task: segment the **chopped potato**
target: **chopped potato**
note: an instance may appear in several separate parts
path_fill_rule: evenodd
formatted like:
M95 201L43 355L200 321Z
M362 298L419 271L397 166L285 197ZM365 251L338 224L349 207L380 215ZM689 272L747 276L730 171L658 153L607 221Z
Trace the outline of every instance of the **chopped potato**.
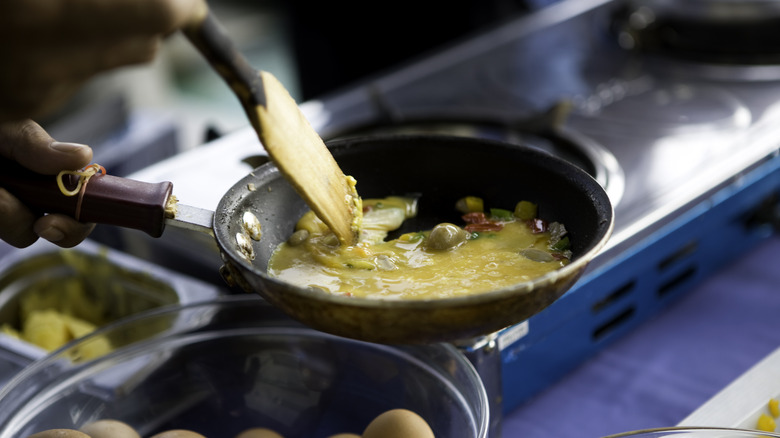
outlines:
M52 351L63 346L68 342L92 333L97 328L94 324L76 317L65 314L52 309L32 310L25 320L21 331L17 331L7 324L3 325L0 332L5 333L31 343L42 348L47 351ZM75 353L74 359L91 359L110 352L112 348L109 339L98 337L81 346Z
M65 344L71 339L64 319L60 313L52 309L32 311L24 322L22 330L24 339L48 351L54 350Z

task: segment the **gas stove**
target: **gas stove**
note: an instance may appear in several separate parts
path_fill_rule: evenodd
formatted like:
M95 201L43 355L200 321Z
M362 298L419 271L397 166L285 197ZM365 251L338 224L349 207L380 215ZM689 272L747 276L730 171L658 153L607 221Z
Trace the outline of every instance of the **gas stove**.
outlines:
M584 168L605 187L614 205L616 222L612 238L576 286L545 311L495 335L462 343L504 411L517 407L620 335L647 319L715 270L744 253L777 228L780 191L780 69L772 55L750 63L743 59L687 57L685 51L664 49L648 30L662 14L654 13L651 1L569 0L541 9L405 66L300 106L325 140L372 133L430 132L502 139L544 149ZM138 179L175 181L177 196L185 203L212 209L229 187L255 165L261 149L249 127L135 174ZM179 250L177 257L197 257L189 238L178 240L175 235L162 238ZM140 250L150 257L167 251ZM210 172L193 174L192 168L208 168Z

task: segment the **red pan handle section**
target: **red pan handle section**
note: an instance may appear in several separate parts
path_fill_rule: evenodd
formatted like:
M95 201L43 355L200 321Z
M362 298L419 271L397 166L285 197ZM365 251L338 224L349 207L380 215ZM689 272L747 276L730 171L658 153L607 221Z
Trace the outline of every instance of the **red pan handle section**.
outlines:
M5 189L19 199L37 214L60 213L73 217L82 222L112 225L144 231L153 237L158 237L162 234L165 224L165 209L172 192L172 182L149 183L108 175L96 174L89 178L83 189L77 195L65 196L58 187L56 175L42 175L31 171L9 160L0 160L0 188ZM66 174L63 178L64 187L72 191L77 185L78 177Z

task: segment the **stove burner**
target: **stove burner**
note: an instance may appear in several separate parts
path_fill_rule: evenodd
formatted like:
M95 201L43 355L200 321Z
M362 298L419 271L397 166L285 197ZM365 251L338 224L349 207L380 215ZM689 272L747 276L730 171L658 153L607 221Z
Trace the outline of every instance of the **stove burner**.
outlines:
M329 140L358 137L368 135L434 134L441 135L451 135L496 140L529 147L546 152L563 159L579 167L587 172L605 188L613 204L616 205L622 196L624 187L624 177L615 157L605 149L588 138L573 131L558 127L550 127L533 132L496 122L480 121L479 122L429 119L421 119L386 124L378 123L357 128L325 139Z
M584 96L574 96L575 114L586 117L596 117L609 125L611 129L632 133L665 134L672 134L712 132L734 132L749 126L752 120L752 114L739 98L722 88L692 83L659 84L652 76L647 75L630 80L618 81L611 85L622 89L621 93L606 93L606 86L597 86L592 94Z
M682 60L720 65L762 66L780 64L780 33L776 32L780 24L780 8L777 2L763 0L703 0L695 1L635 0L616 12L613 24L619 43L622 47L647 53L666 56Z

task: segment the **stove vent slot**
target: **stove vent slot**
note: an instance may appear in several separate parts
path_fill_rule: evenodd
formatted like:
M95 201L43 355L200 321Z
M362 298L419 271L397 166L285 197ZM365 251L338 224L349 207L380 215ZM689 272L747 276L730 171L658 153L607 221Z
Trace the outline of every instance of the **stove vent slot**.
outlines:
M630 306L609 320L595 328L592 334L592 340L597 341L611 333L619 328L624 324L629 321L636 311L635 306Z
M670 255L663 259L658 263L658 268L660 272L674 265L678 262L686 258L695 253L698 248L698 241L691 241Z
M671 292L677 289L678 286L685 284L688 280L692 278L696 272L696 266L691 266L681 272L668 281L664 283L658 288L657 292L659 297L662 297L667 295Z
M608 307L612 304L618 301L625 296L627 296L631 291L635 289L636 283L633 279L596 302L591 306L591 310L593 313L597 313Z
M657 296L660 298L668 295L682 286L689 280L695 276L697 270L695 262L693 258L699 247L699 242L696 240L692 240L680 247L675 251L661 260L657 265L658 272L662 275L666 272L673 276L660 284L657 290Z

